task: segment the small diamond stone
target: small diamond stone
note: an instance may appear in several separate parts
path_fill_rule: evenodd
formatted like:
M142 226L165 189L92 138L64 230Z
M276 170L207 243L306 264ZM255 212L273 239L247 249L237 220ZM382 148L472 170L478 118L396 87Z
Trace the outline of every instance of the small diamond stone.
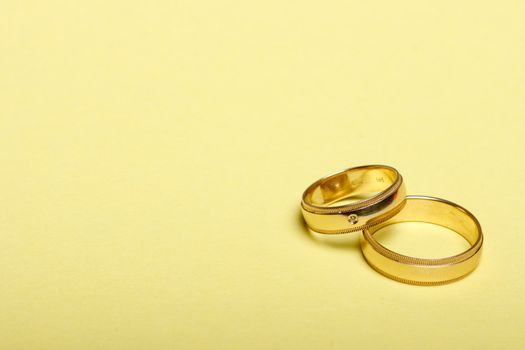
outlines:
M358 216L355 214L350 214L348 217L348 222L351 224L356 224L358 221Z

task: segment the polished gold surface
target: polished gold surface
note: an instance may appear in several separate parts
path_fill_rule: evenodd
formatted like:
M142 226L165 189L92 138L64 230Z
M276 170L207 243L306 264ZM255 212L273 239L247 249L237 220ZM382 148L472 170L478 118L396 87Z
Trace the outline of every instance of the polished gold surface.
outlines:
M377 225L363 230L361 245L364 257L373 268L387 277L406 283L424 285L430 285L441 284L454 281L463 277L475 269L479 262L482 250L483 238L481 227L478 221L469 211L454 203L438 198L422 196L407 196L405 205L399 213L390 219ZM436 259L428 259L406 256L392 251L377 242L374 238L374 234L385 226L402 222L425 222L442 226L457 232L469 242L470 248L464 252L453 256Z
M317 233L335 234L358 231L377 224L387 220L401 210L405 201L405 188L402 177L394 168L383 165L368 165L347 169L320 179L307 188L303 195L301 204L303 216L309 228Z

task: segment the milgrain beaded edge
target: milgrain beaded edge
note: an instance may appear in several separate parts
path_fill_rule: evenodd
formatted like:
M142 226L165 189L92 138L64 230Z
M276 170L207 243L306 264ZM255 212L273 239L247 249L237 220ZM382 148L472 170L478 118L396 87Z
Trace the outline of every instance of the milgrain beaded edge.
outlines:
M350 233L367 229L380 224L390 219L399 213L404 207L407 201L405 200L393 209L387 213L385 215L383 218L374 220L372 218L372 222L359 226L355 228L350 228L332 231L326 230L320 230L314 229L308 226L311 230L317 233L324 234L341 234Z

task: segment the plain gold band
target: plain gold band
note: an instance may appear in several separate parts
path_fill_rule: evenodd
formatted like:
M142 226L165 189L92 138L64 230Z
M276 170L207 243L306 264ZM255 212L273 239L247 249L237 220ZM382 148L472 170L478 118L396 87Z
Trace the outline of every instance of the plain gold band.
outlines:
M301 206L304 219L309 228L317 233L335 234L359 231L387 220L401 210L404 204L406 192L402 177L396 169L383 165L367 165L344 170L320 179L307 188L303 194ZM341 203L348 199L357 197L362 199L353 202Z
M373 227L363 230L363 236L361 242L361 246L364 257L373 268L384 275L395 280L406 283L422 285L433 285L451 282L461 278L468 274L476 268L479 262L482 250L483 238L481 227L478 221L469 211L454 203L438 198L422 196L407 196L405 205L399 213L387 221ZM426 222L446 227L458 233L468 241L471 247L463 253L449 257L437 259L426 259L407 256L391 251L376 241L373 236L375 232L388 225L401 222Z

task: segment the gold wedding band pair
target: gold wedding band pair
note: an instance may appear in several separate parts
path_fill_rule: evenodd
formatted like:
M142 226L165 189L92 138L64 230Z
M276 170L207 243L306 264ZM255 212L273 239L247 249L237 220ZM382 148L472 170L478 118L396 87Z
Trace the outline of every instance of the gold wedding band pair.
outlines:
M348 169L320 179L307 188L303 195L301 204L303 216L308 227L313 231L324 234L336 234L362 231L361 246L364 257L375 270L388 277L401 282L420 285L435 285L451 282L463 277L475 269L479 262L483 243L483 237L481 227L478 221L469 211L458 205L443 199L425 196L407 196L402 176L395 168L382 165L367 165ZM374 238L374 234L385 226L403 222L425 222L442 226L455 231L469 242L470 248L460 254L444 258L430 259L411 257L397 253L383 246Z

